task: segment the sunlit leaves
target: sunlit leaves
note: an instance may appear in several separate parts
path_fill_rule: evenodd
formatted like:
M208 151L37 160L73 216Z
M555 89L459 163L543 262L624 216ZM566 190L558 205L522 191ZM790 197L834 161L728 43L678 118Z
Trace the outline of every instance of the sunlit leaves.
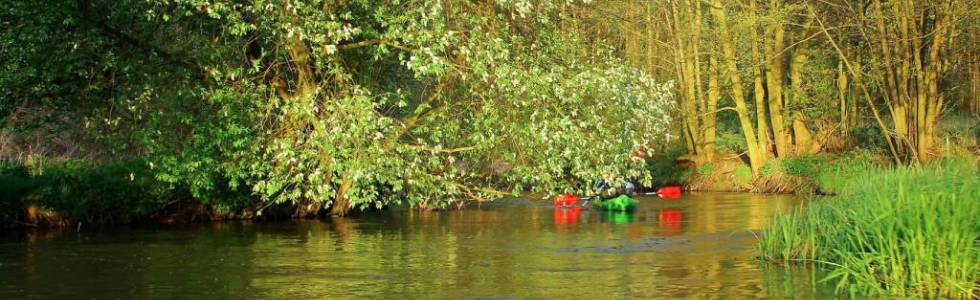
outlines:
M555 1L496 0L487 2L495 13L457 1L413 0L389 1L358 0L322 1L141 0L121 3L122 10L140 17L134 28L119 29L142 42L125 46L133 52L152 50L167 54L137 58L126 56L100 62L119 76L133 76L118 96L130 119L105 119L115 123L128 122L137 132L135 139L152 164L157 179L188 190L194 196L217 206L230 189L266 203L287 203L308 208L345 198L353 208L402 203L431 208L452 206L466 199L490 199L527 190L546 192L589 190L593 181L603 177L617 185L630 180L649 181L642 162L627 162L628 154L662 140L669 119L664 110L670 99L669 87L655 83L642 72L629 67L601 46L587 45L572 32L561 33L553 19L560 17Z

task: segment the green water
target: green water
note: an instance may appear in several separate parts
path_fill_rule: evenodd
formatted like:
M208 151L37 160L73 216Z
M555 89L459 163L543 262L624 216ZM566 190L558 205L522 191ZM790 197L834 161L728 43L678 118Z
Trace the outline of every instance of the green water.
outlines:
M831 295L831 287L815 283L821 275L812 269L769 266L755 260L753 231L764 225L773 213L798 207L802 202L795 197L736 194L695 194L671 201L641 197L634 213L557 210L544 201L510 200L459 210L432 212L393 210L351 218L320 221L282 222L217 223L191 226L151 226L99 228L82 227L80 231L12 231L0 233L0 299L49 298L119 299L146 298L217 298L240 299L268 298L511 299L755 298L823 298Z

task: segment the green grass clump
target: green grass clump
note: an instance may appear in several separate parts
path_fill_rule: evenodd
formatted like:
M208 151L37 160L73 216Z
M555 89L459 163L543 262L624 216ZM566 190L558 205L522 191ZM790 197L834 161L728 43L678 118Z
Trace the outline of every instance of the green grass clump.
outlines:
M698 168L698 171L699 175L703 176L707 176L711 174L715 171L716 167L714 163L705 163Z
M750 167L745 165L740 165L734 169L734 177L737 183L742 184L750 184L752 181L752 171Z
M871 151L860 149L855 149L821 166L815 176L810 177L823 193L830 194L836 194L852 188L852 183L861 183L851 179L864 176L871 170L879 170L874 172L880 172L881 168L887 165L887 158L884 158L884 163L881 162L883 158L877 154Z
M830 163L830 158L825 155L801 155L799 156L792 156L782 161L781 165L784 172L789 175L808 178L813 178L817 176L825 166Z
M836 281L839 291L857 294L897 297L923 297L976 298L980 292L980 211L980 177L974 159L962 158L941 160L925 167L873 168L847 174L837 184L839 194L835 197L815 200L806 208L791 214L776 217L761 233L759 252L762 259L787 262L813 262L830 269L827 280Z

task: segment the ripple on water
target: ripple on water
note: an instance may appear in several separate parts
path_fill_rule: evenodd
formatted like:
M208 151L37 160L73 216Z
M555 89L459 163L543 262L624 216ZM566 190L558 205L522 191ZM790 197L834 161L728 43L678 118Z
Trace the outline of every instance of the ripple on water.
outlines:
M776 268L754 260L755 231L773 215L800 205L799 198L735 194L694 194L672 201L641 197L633 213L611 213L589 210L564 210L550 206L548 201L525 199L501 201L460 210L428 211L393 209L382 214L321 221L226 223L173 227L91 229L80 232L0 234L0 299L45 298L395 298L504 299L713 298L820 298L829 295L830 287L813 283L821 275L808 268Z

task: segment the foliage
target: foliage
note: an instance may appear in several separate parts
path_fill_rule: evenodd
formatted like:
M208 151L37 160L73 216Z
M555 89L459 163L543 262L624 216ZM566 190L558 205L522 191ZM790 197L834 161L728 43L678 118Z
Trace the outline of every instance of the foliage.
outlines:
M478 4L454 1L414 0L297 1L157 0L84 0L17 4L3 11L5 28L0 53L4 59L3 86L31 87L4 91L4 109L16 107L43 95L48 107L84 107L86 126L101 130L103 138L146 160L154 177L174 188L186 186L194 197L212 205L236 210L256 198L263 202L290 204L313 211L331 204L340 215L351 208L402 202L425 207L442 207L467 199L486 199L506 193L574 191L585 192L597 177L621 185L628 179L650 183L644 161L628 161L628 155L662 139L669 123L670 85L655 84L648 75L627 65L607 46L582 39L573 31L561 30L558 6L590 1L495 1Z
M741 184L748 184L752 182L752 172L750 167L745 165L738 165L734 170L734 177L737 182Z
M702 176L708 176L712 174L715 170L717 166L713 163L705 163L698 167L698 174Z
M4 160L0 160L0 221L15 220L19 218L24 197L30 193L34 188L34 184L29 177L27 168L22 164L11 161Z
M762 177L766 177L774 174L779 171L782 171L782 167L779 160L769 160L764 165L760 167L759 174Z
M781 161L782 171L789 175L810 178L815 178L828 163L829 161L829 157L825 155L800 155L787 158Z
M881 134L880 129L872 126L861 126L853 129L850 134L856 142L856 146L865 149L880 149L886 151L888 150L887 142Z
M40 173L32 177L37 188L31 193L31 201L42 207L56 212L70 220L100 222L123 222L135 218L151 216L164 208L167 200L172 194L172 190L161 184L145 169L145 163L140 161L120 161L103 164L82 161L70 160L69 161L47 162L39 166Z
M944 150L948 152L957 150L953 148L980 149L980 119L980 115L969 115L962 113L950 113L943 118L938 125L937 134L942 141Z
M649 156L646 162L648 171L652 179L652 183L651 187L664 186L664 185L679 184L688 178L691 172L677 166L676 163L677 158L684 154L686 151L681 143L675 143L665 147L663 158L658 157L654 158Z
M891 162L880 153L868 150L857 148L842 155L823 165L815 177L810 177L814 182L821 192L829 194L838 194L849 188L850 179L861 176L871 170L876 170L887 165Z
M716 144L717 150L723 153L742 153L747 151L747 146L743 136L742 136L740 132L734 131L720 131L717 137Z
M977 295L980 270L980 253L976 246L980 231L976 218L980 211L980 176L973 158L956 158L943 160L924 167L870 168L848 177L839 197L816 199L804 210L785 216L778 216L762 232L759 251L763 258L769 260L814 262L832 270L828 279L838 282L838 289L845 292L896 297L944 297L967 298Z

